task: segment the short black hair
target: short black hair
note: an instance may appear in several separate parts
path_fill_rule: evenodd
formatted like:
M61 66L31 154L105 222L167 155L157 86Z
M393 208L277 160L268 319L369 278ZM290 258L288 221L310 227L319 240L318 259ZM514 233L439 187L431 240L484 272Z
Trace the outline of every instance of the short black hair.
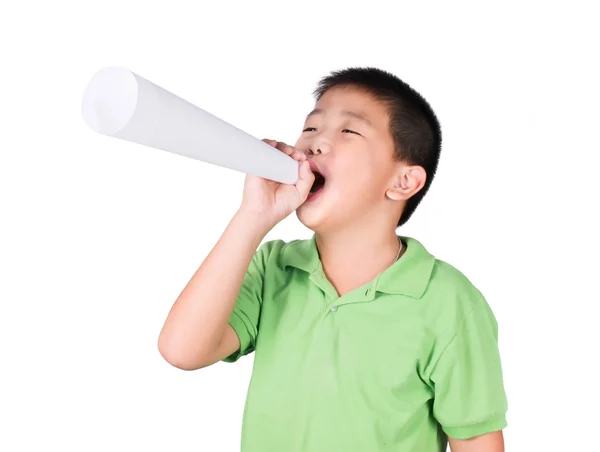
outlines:
M313 93L317 101L331 88L348 86L361 89L372 96L387 107L389 115L389 131L394 143L394 161L403 161L410 165L418 165L423 167L427 175L425 183L421 190L407 200L406 205L398 222L397 227L405 224L412 215L431 185L438 166L442 140L440 124L433 110L424 97L395 75L382 69L371 67L352 67L341 70L334 71L321 79Z

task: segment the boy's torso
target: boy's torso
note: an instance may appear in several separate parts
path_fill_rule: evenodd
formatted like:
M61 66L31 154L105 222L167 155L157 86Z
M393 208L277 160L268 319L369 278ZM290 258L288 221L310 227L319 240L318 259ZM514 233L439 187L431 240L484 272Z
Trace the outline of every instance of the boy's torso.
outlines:
M370 282L339 297L315 256L314 237L312 241L296 241L280 246L277 265L268 268L269 274L265 276L253 371L244 413L242 451L332 451L445 451L446 439L433 415L434 388L429 376L440 351L439 344L450 340L460 319L470 307L464 296L474 298L478 293L461 274L428 253L416 240L402 237L409 247L408 254Z

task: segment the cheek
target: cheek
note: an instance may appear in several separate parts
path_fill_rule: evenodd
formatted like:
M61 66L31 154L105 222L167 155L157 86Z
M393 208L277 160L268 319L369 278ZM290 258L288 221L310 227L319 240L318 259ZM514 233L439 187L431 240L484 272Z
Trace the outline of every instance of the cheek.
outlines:
M340 166L339 171L335 174L338 174L342 183L347 186L355 187L359 191L369 192L382 184L381 172L375 162L365 159L356 159L355 161L347 162Z
M382 185L381 180L371 168L368 164L355 166L353 165L341 168L335 181L331 186L330 194L333 202L356 206L358 209L363 210L365 205L372 205L382 198Z

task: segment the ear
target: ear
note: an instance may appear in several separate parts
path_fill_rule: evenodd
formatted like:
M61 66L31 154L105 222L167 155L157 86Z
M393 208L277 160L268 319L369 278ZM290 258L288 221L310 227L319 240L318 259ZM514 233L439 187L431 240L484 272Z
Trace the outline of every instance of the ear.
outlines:
M392 180L392 186L386 190L386 195L389 199L397 201L406 201L422 189L425 183L427 175L423 167L416 165L412 166L400 166L393 179Z

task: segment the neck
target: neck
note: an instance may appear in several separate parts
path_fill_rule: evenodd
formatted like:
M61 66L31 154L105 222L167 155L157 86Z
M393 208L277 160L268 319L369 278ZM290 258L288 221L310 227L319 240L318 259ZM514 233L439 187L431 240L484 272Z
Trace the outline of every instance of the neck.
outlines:
M369 282L378 274L394 264L400 245L395 229L374 228L368 229L362 228L358 229L348 228L334 233L316 233L316 243L324 271L339 293L346 292Z

